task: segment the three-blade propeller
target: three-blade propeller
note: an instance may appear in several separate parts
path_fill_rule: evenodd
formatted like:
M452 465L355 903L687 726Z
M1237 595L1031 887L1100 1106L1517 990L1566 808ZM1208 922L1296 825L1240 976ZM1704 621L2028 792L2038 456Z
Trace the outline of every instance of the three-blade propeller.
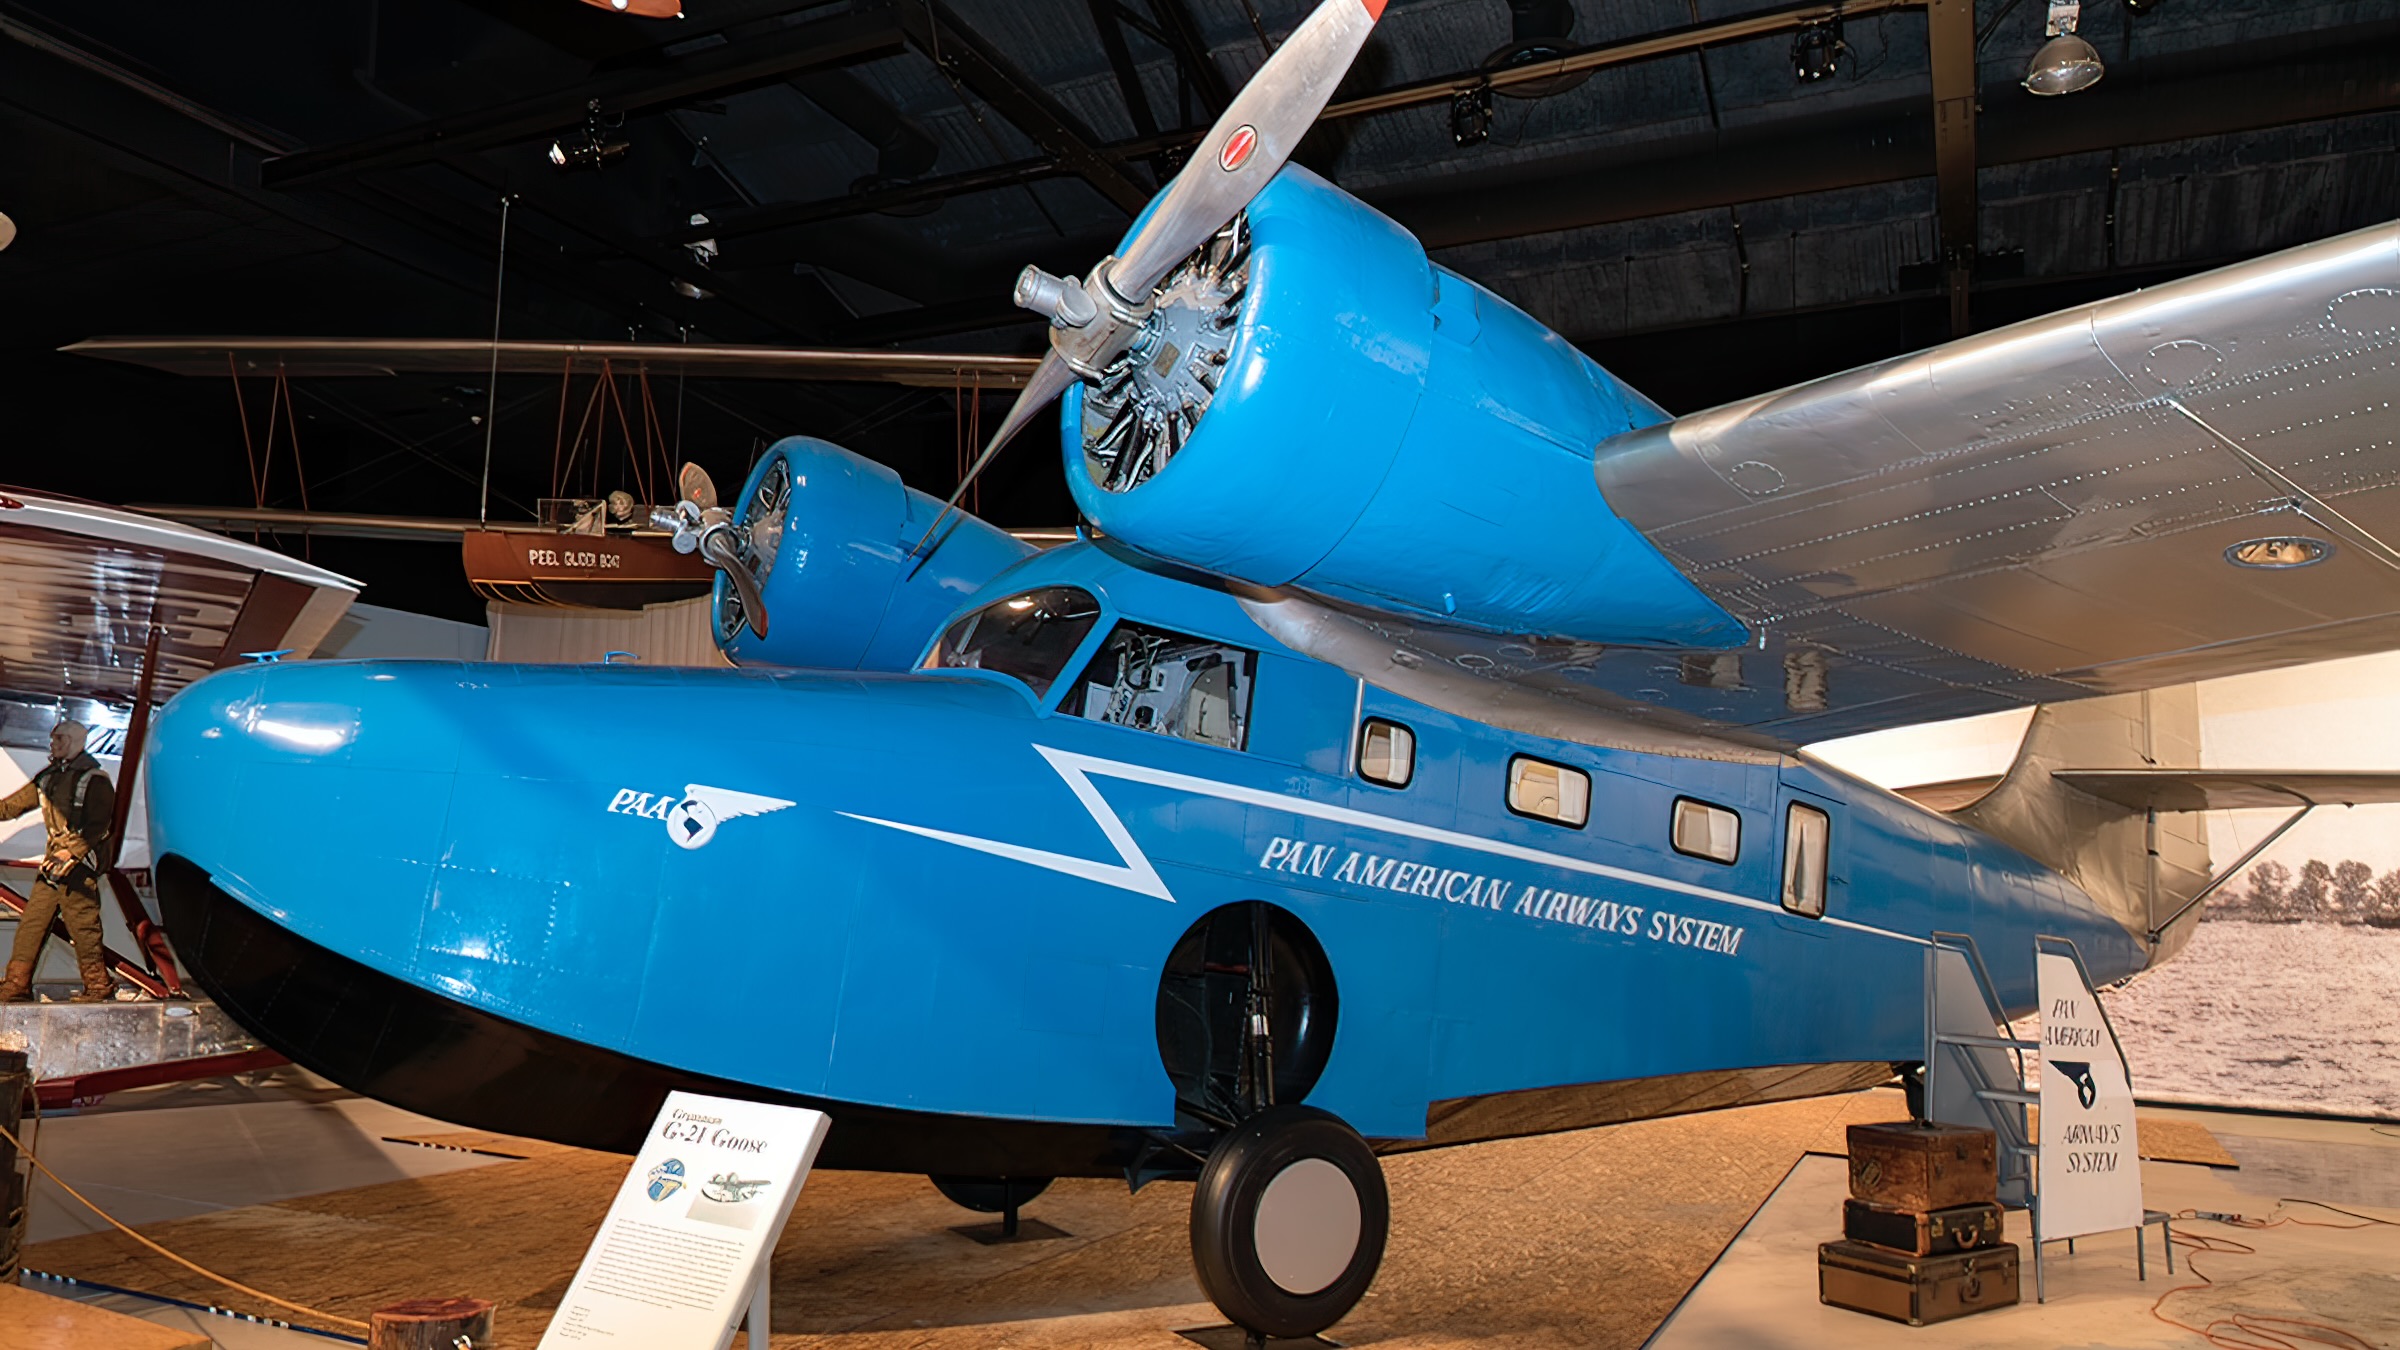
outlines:
M1098 384L1113 361L1138 339L1151 316L1156 288L1174 269L1237 217L1280 171L1333 94L1385 9L1386 0L1324 0L1252 77L1204 138L1121 253L1096 264L1085 278L1055 277L1029 265L1019 277L1013 298L1018 305L1049 318L1051 348L916 548L921 552L993 457L1051 401L1077 379Z
M672 546L680 553L698 552L702 558L726 574L738 597L742 619L762 638L768 634L769 618L759 581L739 547L734 513L720 506L712 477L699 465L687 461L677 477L681 500L672 508L653 511L653 524L675 531ZM738 633L738 628L730 628L727 634Z

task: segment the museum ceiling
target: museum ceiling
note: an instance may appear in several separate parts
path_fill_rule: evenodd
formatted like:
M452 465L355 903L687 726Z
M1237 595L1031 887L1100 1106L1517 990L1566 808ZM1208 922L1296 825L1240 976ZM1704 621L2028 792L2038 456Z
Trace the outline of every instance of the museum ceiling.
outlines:
M254 377L238 407L233 386L59 355L57 346L100 333L470 336L490 333L503 195L510 205L501 328L507 336L1038 351L1041 329L1007 302L1016 269L1079 270L1101 253L1307 4L1304 0L689 0L682 21L637 19L573 0L303 0L123 6L0 0L0 202L20 234L0 259L0 384L10 412L0 479L117 501L301 504L285 431L261 487L258 445L280 392ZM1838 32L1795 30L1778 0L1398 0L1299 159L1417 231L1439 260L1493 287L1679 412L1949 337L1929 26L1922 4L1851 0ZM2040 100L2018 86L2043 35L2046 0L1976 0L1973 41L1980 110L1972 171L1976 194L1970 324L1992 325L2400 215L2400 0L2086 0L2081 28L2108 67L2098 87ZM473 515L485 445L481 378L294 381L290 395L312 509ZM725 477L771 438L803 431L852 445L939 493L955 480L963 401L949 390L700 380L654 391L660 435ZM493 515L530 516L573 418L557 380L505 377L493 431ZM417 545L316 540L315 557L369 580L368 600L473 613L452 562ZM1057 523L1069 509L1054 459L1018 452L985 485L984 513L1005 524ZM1603 53L1589 71L1481 90L1479 74L1550 53Z

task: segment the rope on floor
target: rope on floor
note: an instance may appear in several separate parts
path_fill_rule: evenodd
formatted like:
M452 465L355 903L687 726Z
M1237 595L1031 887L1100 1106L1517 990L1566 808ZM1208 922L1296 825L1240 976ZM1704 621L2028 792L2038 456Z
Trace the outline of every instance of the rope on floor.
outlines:
M169 1250L121 1222L90 1200L50 1169L5 1126L0 1124L0 1138L5 1138L40 1172L69 1196L107 1223L145 1248L202 1277L241 1294L305 1316L365 1332L371 1330L368 1324L276 1297L207 1269Z

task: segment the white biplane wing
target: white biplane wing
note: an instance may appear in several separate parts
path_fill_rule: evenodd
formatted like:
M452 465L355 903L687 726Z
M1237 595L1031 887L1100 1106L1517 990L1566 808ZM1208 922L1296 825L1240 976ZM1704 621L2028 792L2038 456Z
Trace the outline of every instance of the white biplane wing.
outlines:
M1656 652L1550 653L1515 663L1536 683L1597 693L1797 741L2031 703L2117 692L2400 647L2400 228L2387 224L1620 435L1597 449L1596 476L1607 501L1710 596L1764 637L1755 651L1662 659Z
M150 625L157 624L160 636L153 694L159 702L211 670L240 663L247 653L273 651L308 656L348 608L360 586L353 580L271 550L138 513L11 488L0 488L0 691L44 699L80 699L122 705L136 698Z

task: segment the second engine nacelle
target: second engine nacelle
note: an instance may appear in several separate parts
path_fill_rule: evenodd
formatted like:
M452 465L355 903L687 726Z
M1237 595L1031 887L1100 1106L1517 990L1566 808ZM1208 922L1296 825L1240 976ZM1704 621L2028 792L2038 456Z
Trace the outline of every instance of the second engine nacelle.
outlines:
M1609 436L1664 420L1664 413L1511 303L1431 261L1402 227L1308 171L1290 165L1228 230L1165 281L1143 334L1097 386L1075 385L1064 403L1066 476L1079 508L1097 527L1142 551L1258 585L1285 586L1488 631L1692 647L1738 646L1748 633L1612 513L1593 480L1592 448Z
M717 644L736 663L844 670L906 670L950 615L994 574L1033 552L1032 547L964 512L951 512L928 557L910 552L941 512L941 502L904 485L893 470L814 437L791 437L775 443L754 467L734 508L737 549L758 577L770 621L764 638L744 622L740 600L722 574L716 582L712 609Z

